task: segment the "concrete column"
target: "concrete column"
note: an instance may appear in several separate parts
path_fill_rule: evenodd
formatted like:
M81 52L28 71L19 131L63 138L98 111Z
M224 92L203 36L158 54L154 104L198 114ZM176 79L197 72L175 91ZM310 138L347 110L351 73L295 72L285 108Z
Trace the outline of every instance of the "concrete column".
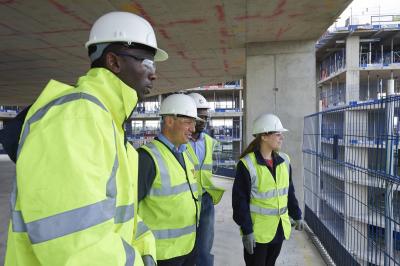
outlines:
M347 104L351 101L356 101L360 100L359 89L359 80L360 82L359 73L359 36L349 36L346 41L346 92L345 101Z
M285 128L290 130L285 135L283 150L290 155L293 171L293 179L297 196L300 202L303 203L303 176L302 143L304 116L313 113L317 111L316 90L316 66L314 41L282 42L258 43L248 45L246 49L247 54L246 63L246 85L244 91L245 108L244 109L245 139L244 147L248 145L253 138L251 134L253 120L262 113L268 112L276 114L281 120Z

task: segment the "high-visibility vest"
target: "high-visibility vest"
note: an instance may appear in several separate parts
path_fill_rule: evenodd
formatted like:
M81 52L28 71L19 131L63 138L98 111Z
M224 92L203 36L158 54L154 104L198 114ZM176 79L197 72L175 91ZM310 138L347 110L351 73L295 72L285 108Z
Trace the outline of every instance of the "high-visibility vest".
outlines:
M212 157L215 145L216 145L216 141L208 135L204 133L205 143L205 156L203 162L199 162L198 156L197 157L193 148L190 144L187 145L188 149L187 150L189 157L195 166L196 174L195 172L195 177L202 189L204 189L209 193L212 198L214 205L219 203L222 197L225 190L223 188L216 186L212 176L213 159Z
M21 134L17 155L15 185L11 195L11 217L5 262L6 266L25 265L33 266L38 265L143 265L140 253L133 245L137 231L137 180L138 158L137 152L129 144L125 146L122 124L125 118L129 116L137 101L136 92L120 80L111 72L103 68L95 68L79 79L77 88L51 80L28 112Z
M156 242L157 260L164 260L185 255L191 252L194 246L196 234L196 229L200 207L198 199L198 188L197 183L194 177L194 167L185 153L183 153L186 169L184 169L170 150L164 144L157 140L153 141L141 147L149 153L155 163L156 171L156 175L151 188L148 194L139 204L139 214L155 236Z
M255 239L257 243L269 243L275 236L280 220L281 220L285 238L287 239L290 237L291 227L287 208L289 185L289 170L288 166L289 158L285 153L279 153L280 156L285 159L285 163L281 163L276 166L276 180L275 180L266 165L258 165L254 152L248 154L241 159L250 174L251 180L250 209Z

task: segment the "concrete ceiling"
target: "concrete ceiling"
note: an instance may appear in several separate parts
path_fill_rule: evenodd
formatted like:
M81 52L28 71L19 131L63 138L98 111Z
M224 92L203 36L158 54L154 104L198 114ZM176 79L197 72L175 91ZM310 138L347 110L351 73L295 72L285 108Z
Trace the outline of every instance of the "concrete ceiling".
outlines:
M168 61L157 64L158 79L156 83L154 94L243 78L245 74L246 43L262 42L306 40L316 40L347 6L352 0L188 0L182 1L160 0L127 1L121 0L26 0L22 1L10 0L0 0L0 104L26 104L32 102L50 78L73 84L79 76L86 72L89 66L84 45L87 39L91 24L102 14L114 10L130 11L146 18L155 28L159 46L168 52L170 57Z

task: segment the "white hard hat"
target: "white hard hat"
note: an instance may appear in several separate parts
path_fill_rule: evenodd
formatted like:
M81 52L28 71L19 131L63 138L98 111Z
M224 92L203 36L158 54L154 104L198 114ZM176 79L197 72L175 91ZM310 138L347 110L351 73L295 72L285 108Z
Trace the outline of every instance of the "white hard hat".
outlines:
M157 46L156 36L152 27L148 21L141 17L132 13L126 12L118 12L116 11L105 14L96 20L91 29L89 39L85 44L86 48L93 44L117 42L125 42L129 44L136 43L142 44L156 49L154 61L163 61L168 58L168 54Z
M276 115L267 113L268 114L263 114L256 118L253 123L253 135L270 132L284 132L288 131L287 129L283 128L283 126L280 120Z
M210 108L208 103L205 97L198 93L190 93L189 96L192 97L196 104L197 108L205 109L209 109Z
M159 114L162 115L181 115L190 117L194 118L198 120L203 120L198 117L197 116L197 109L196 105L194 101L190 96L183 94L172 94L164 99L161 104Z

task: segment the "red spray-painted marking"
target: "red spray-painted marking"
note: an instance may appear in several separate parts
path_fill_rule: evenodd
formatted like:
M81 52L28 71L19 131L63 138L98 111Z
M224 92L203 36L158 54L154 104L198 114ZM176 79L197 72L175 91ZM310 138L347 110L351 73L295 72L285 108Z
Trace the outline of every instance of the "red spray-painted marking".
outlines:
M229 67L227 60L224 60L224 70L227 74Z
M189 60L189 59L184 52L185 51L179 51L176 53L182 57L182 59Z
M305 16L305 13L291 13L293 14L289 14L288 17L291 18L301 17Z
M279 28L279 29L275 36L275 40L279 40L282 36L282 35L288 31L291 27L290 26L286 28Z
M18 32L20 32L18 30L4 23L0 22L0 26L1 26L11 31ZM12 34L10 35L15 35L13 34Z
M205 20L203 19L193 19L189 20L179 20L170 22L164 25L167 26L174 26L180 24L192 24L196 25L197 24L201 24L205 22Z
M233 18L236 20L240 20L239 21L243 20L258 19L263 18L262 16L258 15L254 15L248 16L250 15L244 15L246 16L241 16Z
M159 28L158 30L160 33L164 38L169 40L170 38L169 34L167 33L165 29L161 29Z
M56 7L60 12L69 16L75 19L80 22L89 27L91 26L91 23L73 13L73 11L68 10L65 6L59 3L55 0L47 0Z
M133 4L135 8L139 11L141 16L145 18L150 24L154 26L155 25L156 25L154 21L153 21L149 15L144 9L142 5L136 1Z
M225 21L225 17L224 10L222 5L216 5L215 8L216 8L218 21L223 22Z
M232 37L235 35L228 33L228 32L226 28L225 27L221 27L223 28L220 28L220 33L221 37L225 38L228 37Z
M195 72L201 77L203 77L202 73L201 73L197 67L195 62L193 61L192 60L191 66L194 71Z

